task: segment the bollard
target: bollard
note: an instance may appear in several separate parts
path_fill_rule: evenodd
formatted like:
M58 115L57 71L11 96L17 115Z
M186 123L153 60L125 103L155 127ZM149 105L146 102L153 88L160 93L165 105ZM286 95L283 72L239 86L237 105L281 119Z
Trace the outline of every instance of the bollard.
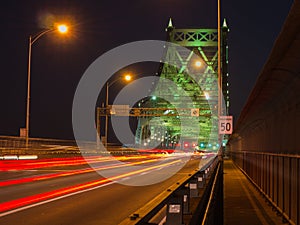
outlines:
M189 184L190 192L190 197L198 197L198 183L197 185L198 181L196 179L192 179L194 180L191 180Z
M179 196L177 197L172 197L169 201L167 205L166 221L165 225L183 225L183 204L183 198Z
M182 188L176 192L176 196L181 197L183 202L183 214L190 214L190 193L188 188L186 187L184 187Z
M204 178L207 179L208 177L208 171L209 170L205 169L204 174Z
M197 181L197 187L200 188L204 188L205 184L205 179L203 175L204 174L202 174L198 176L197 179L198 183Z

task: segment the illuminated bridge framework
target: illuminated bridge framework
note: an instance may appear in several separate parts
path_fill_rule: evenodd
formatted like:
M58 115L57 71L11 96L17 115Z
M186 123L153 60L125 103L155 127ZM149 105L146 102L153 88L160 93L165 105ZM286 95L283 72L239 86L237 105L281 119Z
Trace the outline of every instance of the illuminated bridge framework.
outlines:
M167 28L167 41L179 46L178 47L171 45L165 48L164 63L161 64L157 74L160 78L150 96L140 101L138 105L141 108L148 108L147 115L140 115L139 117L135 143L137 146L147 148L172 148L179 147L182 149L193 149L197 146L201 149L206 149L215 150L219 149L220 143L218 132L218 42L218 34L217 29L174 29L171 18ZM221 70L223 99L224 97L222 115L228 114L229 103L228 64L228 54L227 35L229 30L225 20L221 29ZM170 86L170 82L174 84L176 88Z

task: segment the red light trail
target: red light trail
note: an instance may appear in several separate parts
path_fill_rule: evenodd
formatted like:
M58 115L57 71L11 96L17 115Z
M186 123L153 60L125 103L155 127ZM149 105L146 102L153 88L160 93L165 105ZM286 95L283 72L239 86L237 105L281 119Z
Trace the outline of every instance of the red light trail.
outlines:
M109 178L110 179L105 178L98 180L77 185L47 192L21 198L1 203L0 204L0 212L4 212L22 207L28 206L33 204L38 203L42 204L47 202L46 200L57 198L62 196L66 196L66 197L72 193L75 194L78 192L88 189L98 187L96 186L107 184L113 181L116 181L123 178L139 174L167 166L174 165L182 160L178 159L173 161L164 163L165 164L156 165L149 167L114 176ZM1 213L0 217L9 214L7 213Z
M38 181L55 178L68 176L81 174L93 172L100 170L102 170L116 168L143 164L155 162L159 159L149 159L145 161L127 163L125 164L113 164L92 168L83 169L68 171L69 172L64 172L49 174L23 178L19 179L8 180L4 181L0 181L0 187L25 183L31 182ZM111 161L111 158L110 160L106 159L105 161Z

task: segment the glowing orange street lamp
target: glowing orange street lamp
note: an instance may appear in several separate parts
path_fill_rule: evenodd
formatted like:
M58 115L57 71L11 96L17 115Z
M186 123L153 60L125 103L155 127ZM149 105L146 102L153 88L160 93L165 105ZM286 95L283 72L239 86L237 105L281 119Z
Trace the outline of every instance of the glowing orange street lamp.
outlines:
M64 24L61 24L57 26L57 30L61 33L67 33L68 31L68 26Z
M107 111L105 115L106 115L105 124L105 145L107 148L108 128L108 109L109 101L108 103L109 87L121 79L125 80L127 82L131 81L132 77L130 74L125 74L125 75L120 77L109 83L110 82L106 82L106 109Z
M133 78L132 77L130 74L126 74L124 77L124 79L127 81L129 81Z
M32 46L39 38L48 33L57 31L62 34L64 34L68 32L68 26L64 24L59 24L53 28L47 29L40 32L33 36L30 35L29 38L28 52L28 56L27 79L27 97L26 116L26 126L25 130L26 138L26 147L28 147L29 130L30 120L30 89L31 69L31 62Z

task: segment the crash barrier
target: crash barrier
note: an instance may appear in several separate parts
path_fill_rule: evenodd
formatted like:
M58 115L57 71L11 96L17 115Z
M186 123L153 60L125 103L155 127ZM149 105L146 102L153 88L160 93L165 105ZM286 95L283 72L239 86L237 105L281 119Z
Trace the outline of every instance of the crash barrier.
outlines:
M72 154L76 155L81 154L109 154L115 155L132 154L137 154L136 150L127 148L122 148L111 143L109 143L107 147L108 151L100 152L100 151L95 142L81 141L81 150L77 146L77 142L74 140L48 139L49 138L29 138L27 144L25 137L5 136L0 136L0 159L4 159L6 157L13 156L17 157L20 155L36 154L45 156L46 155L60 155L64 154L68 155Z
M200 170L181 180L172 186L155 199L147 204L142 208L135 212L131 216L120 223L120 225L131 225L162 224L167 225L200 224L207 225L212 224L219 225L223 224L223 176L221 155L214 158Z
M247 151L235 152L231 151L229 154L233 160L256 187L277 212L278 214L282 216L284 222L292 224L300 224L300 156L298 155L279 154Z
M195 213L196 216L194 216L189 224L190 225L199 225L197 224L206 225L223 225L223 161L220 161L217 166L216 170L213 177L211 179L207 189L204 194L199 205L196 212ZM203 218L202 216L203 213Z
M78 154L79 152L75 140L61 140L57 139L37 138L29 138L27 143L25 137L4 136L0 136L0 156L13 155L17 156L22 155L36 155L57 154L66 153L70 154L71 153Z

